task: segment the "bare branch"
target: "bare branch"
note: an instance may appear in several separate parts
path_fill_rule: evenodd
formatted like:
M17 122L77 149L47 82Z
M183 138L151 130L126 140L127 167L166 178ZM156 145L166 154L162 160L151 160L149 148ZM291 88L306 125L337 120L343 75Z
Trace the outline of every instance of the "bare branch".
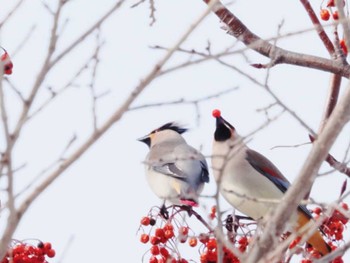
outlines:
M350 177L350 168L345 165L345 164L338 161L330 154L328 153L327 157L325 159L326 162L332 167L336 170ZM311 142L314 142L315 140L315 138L311 135L309 135Z
M11 54L13 57L19 52L28 41L32 35L36 28L36 25L33 25L29 30L28 32L20 43L14 50Z
M92 58L92 64L93 62L92 71L90 85L89 85L92 101L92 111L93 125L93 129L96 130L97 128L97 114L96 110L97 106L97 97L95 89L95 85L97 69L99 64L99 53L103 43L100 42L100 28L97 29L96 38L96 48Z
M324 126L331 114L338 100L339 93L341 82L341 77L340 75L332 74L330 83L328 97L327 95L325 110L320 124L319 131L320 132Z
M0 28L5 24L8 19L10 19L11 16L19 9L22 4L23 4L24 0L19 0L15 6L13 8L0 23Z
M222 96L232 92L238 89L238 87L234 87L208 96L204 96L204 97L192 100L185 100L184 98L172 101L165 102L161 102L148 104L136 106L130 108L129 111L137 110L151 107L155 107L167 105L184 104L193 104L196 106L198 103Z
M4 78L4 82L5 80L6 82L9 86L11 88L21 101L23 103L25 103L25 99L22 94L14 85L10 80L9 78Z
M177 42L172 49L170 49L160 61L155 66L150 72L134 89L126 99L97 130L92 133L88 139L79 146L74 152L63 161L59 167L55 170L30 193L19 206L16 214L7 224L4 235L0 241L0 259L6 254L7 245L24 213L30 206L51 183L52 183L69 167L77 160L103 135L111 128L113 124L117 122L129 108L130 106L141 93L158 75L160 71L165 64L172 56L178 48L188 37L210 12L212 6L209 6L205 12L196 20ZM51 53L49 52L49 58Z
M156 22L155 13L156 10L155 5L155 1L153 0L148 0L150 5L150 13L149 17L151 18L150 26L151 26ZM141 4L145 2L147 0L140 0L140 1L132 5L131 8L134 8Z
M274 59L274 65L283 63L317 69L330 72L341 75L348 78L350 77L350 66L338 61L334 61L320 57L297 53L277 47L262 39L253 33L232 13L220 2L217 2L214 12L220 19L223 22L227 25L230 30L230 34L244 43L248 47L264 56ZM207 4L211 2L210 0L202 0Z
M295 210L299 204L311 187L314 181L318 171L322 163L325 159L331 146L332 146L339 133L347 122L350 120L350 87L347 87L343 97L335 108L324 128L315 142L307 159L304 164L300 173L295 181L288 190L283 198L283 202L280 203L276 209L267 225L263 234L258 242L259 245L254 246L251 251L249 258L247 262L263 262L268 252L273 248L276 241L275 238L281 231L284 227L287 221L291 210ZM265 246L270 243L269 247Z
M59 54L51 61L50 60L49 68L52 67L71 51L80 44L90 35L98 28L102 25L102 23L110 17L114 12L120 8L125 1L126 0L120 0L110 9L94 24L85 32L69 45Z
M7 206L9 210L9 214L7 220L7 225L12 225L13 221L15 221L17 214L15 209L14 192L13 170L12 163L12 155L13 143L12 145L13 138L10 133L8 119L7 110L6 110L3 86L3 70L4 68L2 60L0 63L0 102L1 118L3 125L4 134L5 134L6 149L1 158L0 167L0 173L1 175L5 166L7 170L7 188L8 204ZM2 237L0 241L0 259L5 255L5 246L1 245L1 241L2 242L7 245L9 241L12 236L12 232L11 229L6 228Z
M53 26L51 30L50 42L47 54L45 60L37 77L33 87L29 96L25 103L23 105L23 109L20 117L17 123L15 130L13 134L14 138L14 142L17 139L21 131L21 129L25 122L29 111L33 102L42 83L50 67L49 64L52 56L55 50L57 41L57 31L58 23L62 9L64 4L62 0L60 0L57 9L53 18Z
M333 43L331 41L324 30L324 29L320 22L311 5L309 1L310 0L300 0L303 5L313 24L320 38L330 55L332 58L334 55L335 51Z

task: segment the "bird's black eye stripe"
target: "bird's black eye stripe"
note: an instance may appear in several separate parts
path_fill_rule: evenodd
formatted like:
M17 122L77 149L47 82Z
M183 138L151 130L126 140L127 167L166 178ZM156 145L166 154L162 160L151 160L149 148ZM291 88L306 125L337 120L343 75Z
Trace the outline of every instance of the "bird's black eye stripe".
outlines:
M224 125L219 125L221 126L218 126L214 134L214 137L215 141L224 141L228 140L231 136L231 131L228 127Z

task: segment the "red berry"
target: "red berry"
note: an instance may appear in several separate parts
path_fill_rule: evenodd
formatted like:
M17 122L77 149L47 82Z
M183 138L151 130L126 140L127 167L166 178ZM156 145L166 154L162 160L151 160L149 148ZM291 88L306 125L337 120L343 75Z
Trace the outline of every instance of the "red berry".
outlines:
M342 240L343 238L343 234L341 233L336 233L335 235L335 239L338 240Z
M344 262L342 258L340 257L336 258L331 262L334 263L343 263Z
M177 237L180 243L185 243L187 241L188 235L185 235L179 234L179 236Z
M160 252L159 247L157 245L153 245L150 250L151 254L154 255L158 255Z
M335 11L332 15L332 16L334 20L338 20L339 18L339 16L338 11Z
M334 0L328 0L327 5L327 7L335 7L335 3Z
M186 235L188 235L189 228L184 226L183 226L179 228L179 234Z
M173 237L174 237L174 233L173 230L166 230L164 233L164 237L167 239L169 239Z
M51 249L46 252L48 253L46 253L49 258L53 258L55 255L55 250L53 249Z
M347 210L345 211L349 210L349 208L347 203L341 203L341 207L345 210Z
M238 244L243 245L245 245L245 247L248 243L248 238L244 236L242 237L238 240Z
M289 246L289 249L292 249L293 248L300 242L301 238L302 237L298 237L292 241Z
M164 258L168 258L169 256L169 252L165 247L161 247L160 249L160 253Z
M0 61L4 62L4 74L10 75L11 73L12 75L13 64L7 52L4 48L2 48L5 53L1 55Z
M142 218L140 223L145 226L148 226L150 223L150 218L148 217L144 217Z
M209 262L217 262L217 251L215 250L209 250L207 256Z
M140 241L143 243L147 243L149 240L149 235L144 233L144 235L143 233L140 237Z
M174 228L172 224L170 223L166 223L168 224L165 224L163 228L165 230L163 231L169 230L173 230Z
M155 231L155 236L160 237L158 238L163 238L165 235L165 233L163 229L161 228L157 228Z
M212 112L212 116L215 118L217 118L221 117L221 113L220 110L216 109L215 108Z
M161 239L159 237L155 236L151 236L150 239L150 243L153 245L158 245L160 243Z
M201 254L200 257L200 262L203 263L207 263L208 261L208 256L207 252L205 252Z
M209 240L209 236L206 234L202 233L198 236L200 237L198 238L200 242L204 244L208 242Z
M197 238L195 237L191 237L188 241L188 242L191 247L195 247L197 244Z
M323 210L319 207L315 207L312 212L316 214L316 215L320 215L322 211Z
M157 257L153 256L151 256L150 260L149 258L149 263L158 263L158 261Z
M52 247L51 243L50 242L47 242L43 243L43 249L46 254Z
M322 20L327 21L329 20L330 16L330 14L328 10L326 9L321 9L320 12L320 16Z
M216 216L216 206L212 206L211 209L210 216L209 214L210 219L212 219L213 220Z
M213 250L216 249L217 246L216 239L212 238L210 239L209 239L206 245L209 250Z

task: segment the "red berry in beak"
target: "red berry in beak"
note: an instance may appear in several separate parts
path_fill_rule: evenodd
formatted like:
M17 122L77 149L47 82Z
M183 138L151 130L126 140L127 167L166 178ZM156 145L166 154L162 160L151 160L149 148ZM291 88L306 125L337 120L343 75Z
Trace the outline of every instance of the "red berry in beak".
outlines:
M212 112L212 116L215 118L217 118L221 117L221 113L220 110L216 109L215 108Z

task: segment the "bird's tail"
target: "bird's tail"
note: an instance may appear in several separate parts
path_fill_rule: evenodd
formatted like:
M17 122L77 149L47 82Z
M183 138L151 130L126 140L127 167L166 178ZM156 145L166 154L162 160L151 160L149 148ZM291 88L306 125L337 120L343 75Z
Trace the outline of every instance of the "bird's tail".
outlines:
M325 242L321 233L318 229L307 241L308 245L309 244L320 253L324 256L325 255L331 252L331 247ZM302 228L305 225L310 221L310 216L305 213L301 211L299 211L298 214L298 228Z

